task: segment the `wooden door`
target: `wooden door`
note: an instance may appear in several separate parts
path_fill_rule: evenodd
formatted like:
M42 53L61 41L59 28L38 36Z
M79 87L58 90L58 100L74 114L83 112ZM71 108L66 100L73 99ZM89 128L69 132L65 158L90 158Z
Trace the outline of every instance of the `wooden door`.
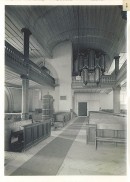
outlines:
M87 102L79 102L78 105L78 115L81 116L87 116Z

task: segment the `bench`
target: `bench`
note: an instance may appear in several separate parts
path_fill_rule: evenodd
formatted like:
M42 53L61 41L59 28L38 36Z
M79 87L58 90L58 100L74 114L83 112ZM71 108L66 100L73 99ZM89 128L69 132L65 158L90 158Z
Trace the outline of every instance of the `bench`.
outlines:
M21 120L21 113L5 113L5 118L4 119L6 120L19 121Z
M22 151L27 149L37 143L43 139L44 139L50 136L51 132L51 124L50 120L47 120L43 122L32 122L32 120L23 120L25 121L20 121L16 122L6 123L5 130L6 133L5 138L5 146L6 144L5 150L10 151Z
M16 141L21 142L21 141L23 137L23 129L25 128L22 128L26 125L32 124L32 120L17 121L9 120L5 120L5 150L10 150L11 148L12 143Z
M67 122L68 121L71 119L71 115L70 112L56 112L58 113L54 113L53 117L54 115L54 127L57 128L57 123L62 123L63 128Z
M125 143L126 141L126 130L124 125L122 124L109 124L100 123L96 124L88 124L88 130L89 132L89 128L95 128L95 147L96 151L97 149L98 142L111 142L116 144L117 146L117 143ZM87 134L87 144L88 142L88 132ZM111 132L111 136L110 134Z

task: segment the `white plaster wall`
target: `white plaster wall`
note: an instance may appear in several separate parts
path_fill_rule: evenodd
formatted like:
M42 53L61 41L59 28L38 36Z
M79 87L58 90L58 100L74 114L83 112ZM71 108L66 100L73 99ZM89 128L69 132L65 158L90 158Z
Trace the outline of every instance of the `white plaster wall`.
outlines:
M74 100L75 106L74 110L78 116L78 102L87 102L87 115L89 110L90 112L91 110L95 111L99 110L99 95L98 98L96 94L88 93L75 93L74 96Z
M43 108L42 107L41 94L41 90L39 89L29 89L29 111L35 111L35 109Z
M111 109L109 110L113 109L113 92L108 93L110 94L101 93L100 96L100 105L101 109Z
M16 112L21 112L21 108L22 96L22 89L12 88L10 88L11 94L12 92L13 104L13 110L11 111Z
M121 89L120 94L120 109L127 109L127 94L126 90Z
M72 43L69 41L64 41L56 46L53 51L53 58L51 59L45 60L48 61L53 66L56 71L58 76L59 86L58 85L55 89L55 92L52 92L52 94L54 97L54 107L56 111L67 111L71 109L72 109L72 93L71 89L72 75ZM65 100L60 100L60 96L66 96L67 99Z
M98 111L101 109L99 108L104 109L113 109L113 95L112 93L108 94L94 93L75 93L74 96L74 110L78 116L78 102L87 102L87 112L92 111Z
M12 105L12 112L21 112L22 104L22 89L13 88L9 88L12 95L13 102ZM42 108L42 103L40 99L39 98L39 90L31 89L29 89L29 111L33 111L37 108ZM7 104L7 100L5 97L6 112L8 112L7 108L9 104L8 102Z

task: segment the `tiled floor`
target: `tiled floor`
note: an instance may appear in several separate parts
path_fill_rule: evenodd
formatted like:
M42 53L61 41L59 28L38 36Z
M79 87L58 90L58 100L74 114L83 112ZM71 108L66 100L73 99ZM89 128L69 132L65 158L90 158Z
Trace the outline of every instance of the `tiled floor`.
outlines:
M125 175L126 173L126 151L124 145L119 145L116 147L112 144L99 144L98 150L95 150L94 144L92 144L86 145L86 122L84 122L83 126L80 131L67 154L67 155L58 172L57 175L89 175ZM68 125L72 124L75 120L77 118L75 118L70 122L69 122L67 126L63 128L60 128L55 131L52 131L51 136L37 145L22 153L6 152L5 153L5 175L10 175L26 161L30 159L33 156L45 146L53 140L68 127Z
M86 145L86 131L84 130L85 126L85 122L84 125L80 131L79 134L74 142L67 155L57 175L125 175L126 173L126 151L124 145L119 145L116 147L112 144L108 144L102 143L104 144L99 144L98 150L95 150L95 148L94 144L92 144Z

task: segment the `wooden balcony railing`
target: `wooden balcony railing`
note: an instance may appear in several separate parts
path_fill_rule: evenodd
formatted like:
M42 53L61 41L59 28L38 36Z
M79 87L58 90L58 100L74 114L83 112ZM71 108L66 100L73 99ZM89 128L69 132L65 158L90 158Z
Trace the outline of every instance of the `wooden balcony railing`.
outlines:
M5 42L5 65L6 65L13 68L13 72L14 71L20 74L22 73L23 74L29 73L29 79L31 79L34 81L37 81L32 79L32 77L36 76L39 77L44 80L48 83L54 86L55 84L55 79L53 77L43 70L33 62L30 60L28 60L28 66L27 68L27 64L24 60L24 55L16 49L6 41ZM30 75L34 75L33 76L32 76ZM41 82L40 83L41 85Z
M99 85L102 86L109 86L109 87L114 85L116 80L115 79L113 76L109 75L103 75L100 80L100 81ZM75 88L83 87L84 83L83 85L83 79L81 76L80 80L76 80L76 78L74 75L72 78L72 86L73 90ZM96 86L97 88L97 84L93 82L87 82L89 83L85 86L88 87L95 87Z

